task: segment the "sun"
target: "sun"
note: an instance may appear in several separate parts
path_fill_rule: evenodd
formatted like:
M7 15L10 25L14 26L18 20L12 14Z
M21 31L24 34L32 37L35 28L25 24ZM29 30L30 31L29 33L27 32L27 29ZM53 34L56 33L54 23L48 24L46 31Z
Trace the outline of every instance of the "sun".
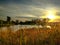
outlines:
M41 17L43 18L48 18L52 20L57 18L57 15L56 14L57 10L52 8L53 9L47 9L45 13L44 14L46 15Z
M51 19L55 19L55 15L53 13L49 13L47 16L47 18Z
M54 15L48 15L47 18L52 19L56 18L55 17Z
M55 19L56 17L56 12L53 10L48 10L46 16L47 18L51 19Z
M47 9L48 10L44 11L44 15L40 17L44 18L48 18L49 20L49 22L53 22L57 20L58 19L60 19L60 15L59 17L56 13L59 11L53 8L49 9L51 8Z

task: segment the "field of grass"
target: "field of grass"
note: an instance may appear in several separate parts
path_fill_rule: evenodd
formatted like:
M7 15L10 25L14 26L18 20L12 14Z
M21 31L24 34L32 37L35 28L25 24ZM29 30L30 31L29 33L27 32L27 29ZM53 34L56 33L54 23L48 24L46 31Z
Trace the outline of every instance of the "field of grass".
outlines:
M0 45L60 45L60 26L57 26L53 25L51 29L45 28L33 28L25 29L27 28L16 30L18 31L12 31L9 27L8 30L4 30L3 32L0 28Z

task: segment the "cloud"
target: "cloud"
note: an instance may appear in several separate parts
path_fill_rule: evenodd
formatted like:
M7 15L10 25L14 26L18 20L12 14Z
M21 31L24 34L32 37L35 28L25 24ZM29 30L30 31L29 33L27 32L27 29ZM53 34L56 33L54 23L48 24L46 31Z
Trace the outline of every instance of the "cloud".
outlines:
M41 8L38 8L34 6L26 5L21 5L23 4L19 5L13 4L11 5L12 4L5 6L0 6L0 12L5 14L6 17L6 15L11 16L17 16L26 14L31 15L29 14L33 15L37 15L37 16L41 14L43 13L41 12L45 9Z
M17 16L22 17L40 17L46 15L44 13L47 9L48 8L57 8L57 9L59 13L56 13L60 15L60 10L59 12L60 8L59 10L60 6L60 1L58 0L0 0L0 16L6 16L17 17L15 16L19 17Z

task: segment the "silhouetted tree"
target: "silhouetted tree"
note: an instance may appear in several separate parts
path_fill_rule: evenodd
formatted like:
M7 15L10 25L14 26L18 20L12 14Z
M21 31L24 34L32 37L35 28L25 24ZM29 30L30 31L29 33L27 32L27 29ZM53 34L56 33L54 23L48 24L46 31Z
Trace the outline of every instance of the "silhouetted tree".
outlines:
M43 26L47 24L49 20L50 19L45 18L41 20L42 19L39 19L35 20L36 24L38 25L42 25Z
M47 24L49 20L48 18L44 18L42 21L42 26L47 25Z
M19 20L16 20L16 25L20 24L19 23Z
M7 16L7 22L10 22L11 21L11 17Z
M35 21L37 25L41 25L42 21L39 19L35 20Z

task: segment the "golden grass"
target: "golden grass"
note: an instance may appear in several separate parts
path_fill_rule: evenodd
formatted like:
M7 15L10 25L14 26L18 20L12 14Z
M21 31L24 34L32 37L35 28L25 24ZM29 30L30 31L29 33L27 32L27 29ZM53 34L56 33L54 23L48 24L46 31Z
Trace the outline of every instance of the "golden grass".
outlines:
M7 30L4 31L0 30L0 45L60 45L60 27L59 29L60 26L57 27L56 25L54 29L53 25L51 29L46 29L48 28L44 29L46 28L33 28L25 29L27 28L16 30L18 31L12 31L11 29Z

